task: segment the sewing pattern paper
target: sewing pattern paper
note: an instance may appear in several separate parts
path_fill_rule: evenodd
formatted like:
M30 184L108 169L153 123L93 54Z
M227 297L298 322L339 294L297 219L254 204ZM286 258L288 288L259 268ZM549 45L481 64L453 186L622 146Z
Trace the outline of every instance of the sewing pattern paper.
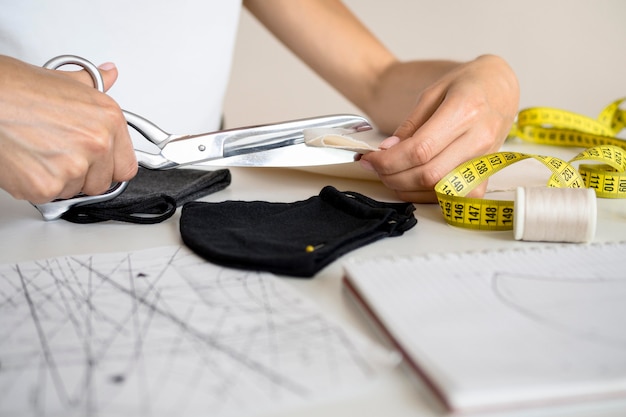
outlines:
M0 266L0 415L16 417L29 416L244 416L313 402L362 388L391 365L385 352L357 337L326 317L313 303L296 294L287 284L270 274L222 268L208 263L182 247L165 247L128 253L98 254L71 256Z

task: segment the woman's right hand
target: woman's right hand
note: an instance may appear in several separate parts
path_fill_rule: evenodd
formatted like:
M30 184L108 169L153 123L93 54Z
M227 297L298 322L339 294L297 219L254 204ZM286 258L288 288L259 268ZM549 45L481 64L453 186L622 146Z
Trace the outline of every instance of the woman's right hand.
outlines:
M0 56L0 186L15 198L37 203L44 203L57 198L69 198L81 192L90 195L101 194L111 187L111 183L130 180L137 172L137 162L125 119L120 108L112 98L94 88L91 77L84 71L69 71L51 70L31 65L6 56ZM117 70L113 64L103 64L99 68L104 80L105 90L109 89L117 78Z

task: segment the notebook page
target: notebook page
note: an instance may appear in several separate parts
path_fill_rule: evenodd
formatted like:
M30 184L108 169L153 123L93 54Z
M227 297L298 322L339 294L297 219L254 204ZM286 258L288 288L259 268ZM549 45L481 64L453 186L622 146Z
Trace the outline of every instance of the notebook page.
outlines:
M604 396L626 395L626 243L585 245L561 245L539 248L440 255L395 259L352 260L346 266L346 277L391 335L414 360L453 409L463 410L507 407L556 400Z

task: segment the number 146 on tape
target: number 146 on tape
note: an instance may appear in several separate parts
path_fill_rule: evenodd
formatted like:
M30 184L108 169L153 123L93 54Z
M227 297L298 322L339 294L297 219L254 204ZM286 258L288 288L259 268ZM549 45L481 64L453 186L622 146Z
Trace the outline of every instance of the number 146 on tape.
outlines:
M490 176L512 164L530 158L534 158L546 166L552 173L547 183L548 187L567 187L572 188L593 187L595 183L606 186L606 176L610 177L609 183L625 184L624 197L626 197L626 178L618 179L612 177L623 175L626 168L623 149L610 145L605 145L587 149L570 162L581 160L595 160L606 165L586 165L580 167L580 172L569 163L555 157L535 155L515 152L500 152L473 159L460 165L446 176L434 187L445 219L449 224L466 228L482 230L509 230L513 229L514 201L482 199L465 197ZM607 175L607 168L614 172ZM596 190L600 197L601 187Z

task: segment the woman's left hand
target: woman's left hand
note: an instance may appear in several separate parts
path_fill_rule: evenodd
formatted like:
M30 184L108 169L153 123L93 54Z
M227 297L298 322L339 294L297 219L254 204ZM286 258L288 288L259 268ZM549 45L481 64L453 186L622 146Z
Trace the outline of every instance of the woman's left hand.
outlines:
M413 109L392 135L381 144L381 151L364 154L360 160L363 167L376 172L383 183L395 191L401 200L416 202L436 202L433 186L444 176L460 164L472 158L499 150L509 131L518 111L519 89L516 76L506 62L498 57L487 54L467 63L460 64L443 75L420 93ZM481 197L486 187L485 181L472 195Z

